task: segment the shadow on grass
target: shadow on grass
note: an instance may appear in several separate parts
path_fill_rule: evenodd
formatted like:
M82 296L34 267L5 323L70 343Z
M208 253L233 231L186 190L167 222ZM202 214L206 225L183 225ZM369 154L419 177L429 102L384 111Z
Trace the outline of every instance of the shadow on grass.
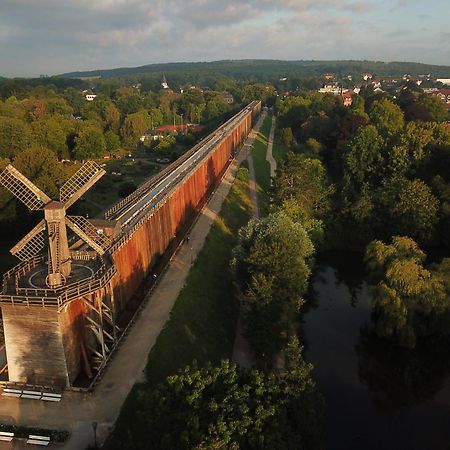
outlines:
M255 175L258 193L258 204L261 216L267 215L269 211L269 199L268 192L271 186L270 165L266 159L268 140L272 121L271 116L267 116L264 121L260 132L257 136L253 145L252 152L255 170Z

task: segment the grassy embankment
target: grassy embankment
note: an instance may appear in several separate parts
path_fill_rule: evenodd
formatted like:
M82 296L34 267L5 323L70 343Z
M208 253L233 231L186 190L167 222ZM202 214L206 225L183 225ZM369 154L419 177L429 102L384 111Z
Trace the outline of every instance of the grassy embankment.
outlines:
M200 365L209 361L216 363L224 358L231 358L235 334L238 311L237 293L233 286L233 275L229 265L232 249L236 243L238 230L250 219L250 205L247 168L240 168L229 195L226 198L221 211L211 229L204 245L188 275L187 281L173 308L170 319L159 336L149 355L146 369L147 383L135 386L123 407L114 432L105 447L110 450L120 448L120 437L126 436L130 433L141 436L145 443L145 430L140 429L136 414L139 410L142 393L151 389L169 375L173 374L196 359Z
M268 214L269 206L269 197L268 193L271 184L270 169L270 165L266 160L267 147L271 124L272 119L271 116L267 115L258 134L255 139L252 149L253 158L258 195L258 200L260 215L264 216Z
M273 156L277 163L277 167L282 162L289 150L283 143L281 139L281 130L279 126L278 127L279 123L277 120L276 125L274 138L273 149Z

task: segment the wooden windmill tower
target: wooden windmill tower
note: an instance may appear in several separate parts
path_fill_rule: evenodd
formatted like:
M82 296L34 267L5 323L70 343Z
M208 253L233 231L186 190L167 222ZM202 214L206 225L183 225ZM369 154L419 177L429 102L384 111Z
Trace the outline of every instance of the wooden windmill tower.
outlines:
M102 256L110 243L109 238L97 232L96 228L85 218L81 216L66 216L66 210L73 204L99 180L106 173L99 165L92 161L87 161L60 189L59 201L53 200L49 197L10 164L0 175L0 183L27 206L31 211L44 210L44 218L22 239L11 249L11 253L23 261L29 260L41 253L48 245L48 273L46 277L46 285L50 288L57 288L65 284L72 271L71 258L67 234L67 226L90 247Z

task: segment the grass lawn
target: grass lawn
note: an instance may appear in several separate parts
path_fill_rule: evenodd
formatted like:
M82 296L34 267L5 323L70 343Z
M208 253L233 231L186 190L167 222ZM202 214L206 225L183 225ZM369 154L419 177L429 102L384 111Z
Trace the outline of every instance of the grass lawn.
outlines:
M213 225L203 248L199 254L189 274L186 285L181 292L172 311L170 321L161 333L149 355L147 367L147 377L149 384L157 383L195 359L201 364L208 361L215 363L224 358L230 358L232 354L238 310L238 303L233 285L233 276L229 266L231 251L236 243L237 231L250 219L250 202L248 192L248 170L240 168L232 189L226 198L220 214Z
M106 162L104 168L107 173L100 179L98 183L84 195L81 203L78 207L78 214L84 215L88 214L90 217L94 217L109 207L120 199L119 193L119 189L122 183L131 181L137 186L150 178L161 169L150 162L140 160L136 161L129 159L123 159L121 160L111 160Z
M261 128L255 139L252 150L253 159L254 163L256 180L258 191L258 200L261 217L268 214L269 206L269 200L268 193L271 184L270 169L270 164L266 161L267 145L271 126L272 118L268 115L265 119Z
M132 434L135 442L142 439L142 448L145 448L145 432L136 416L142 398L151 388L195 359L201 364L210 361L215 363L224 358L231 358L238 314L238 300L233 284L233 277L229 264L232 249L236 243L238 229L249 221L251 208L249 196L248 173L247 168L240 168L231 191L225 200L220 213L212 227L203 248L199 254L189 274L186 285L181 292L173 308L170 319L159 336L149 355L146 369L147 383L135 386L125 402L113 433L104 448L109 450L127 448L125 444L128 435Z

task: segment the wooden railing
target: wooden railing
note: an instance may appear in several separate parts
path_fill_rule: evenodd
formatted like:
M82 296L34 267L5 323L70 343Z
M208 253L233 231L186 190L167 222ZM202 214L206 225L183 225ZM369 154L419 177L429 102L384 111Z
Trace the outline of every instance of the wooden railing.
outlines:
M15 292L4 291L0 298L0 303L6 303L14 305L29 306L56 307L60 308L63 304L104 287L116 272L116 268L111 258L109 258L108 265L103 260L100 267L91 277L55 289L39 288L30 288L20 287L16 285ZM17 269L22 270L19 264L14 270L8 272L11 276L16 276ZM6 286L4 279L4 287Z

